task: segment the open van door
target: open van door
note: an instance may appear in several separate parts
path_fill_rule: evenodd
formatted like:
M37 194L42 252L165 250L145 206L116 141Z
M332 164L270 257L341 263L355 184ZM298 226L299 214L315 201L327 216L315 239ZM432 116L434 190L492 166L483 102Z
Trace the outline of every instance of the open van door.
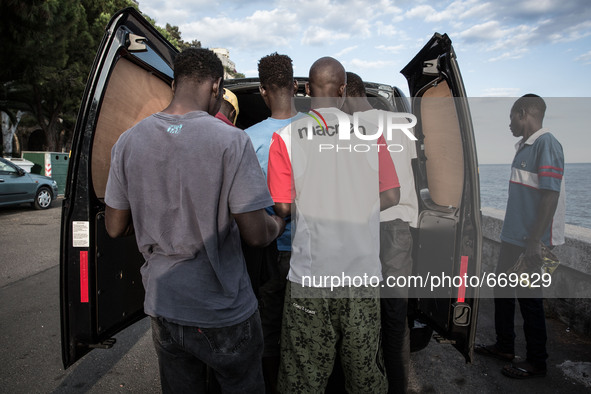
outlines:
M478 288L471 287L469 281L459 282L457 278L480 276L482 238L478 168L474 135L468 103L453 47L448 36L436 33L418 54L401 72L409 82L411 110L418 120L415 132L418 158L414 166L415 178L419 203L419 219L414 248L413 274L422 278L427 283L424 288L414 287L416 303L414 312L419 319L436 330L440 337L452 344L463 354L468 363L472 360L478 308ZM453 286L443 287L444 277L449 277ZM413 297L412 287L409 297ZM430 288L439 282L439 286Z
M112 239L107 234L104 221L104 197L110 162L111 148L123 132L144 118L167 107L172 96L171 83L173 78L172 63L177 50L169 43L132 7L115 14L107 27L89 77L76 124L66 189L62 210L60 257L60 282L62 357L65 369L94 348L108 348L114 344L113 335L144 317L143 309L144 291L139 269L144 261L138 250L134 236Z

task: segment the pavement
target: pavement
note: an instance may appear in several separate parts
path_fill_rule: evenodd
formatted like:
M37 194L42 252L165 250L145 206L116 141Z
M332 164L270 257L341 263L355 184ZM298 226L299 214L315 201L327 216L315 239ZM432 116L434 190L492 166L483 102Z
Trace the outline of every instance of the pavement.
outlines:
M0 208L0 393L159 393L160 388L156 355L152 346L151 333L148 319L144 319L117 335L117 344L110 350L95 349L67 370L63 369L61 359L59 301L59 243L61 203L58 199L47 211L36 211L25 205L12 208ZM427 348L412 354L409 389L410 393L578 393L591 392L591 338L578 334L560 322L549 318L547 322L548 330L549 371L547 377L527 380L515 380L504 377L500 371L504 362L476 355L473 364L466 364L462 356L450 344L440 344L433 339ZM489 299L482 299L480 305L476 343L492 343L494 339L493 302ZM522 324L518 314L516 326L517 340L516 354L523 359L525 352Z

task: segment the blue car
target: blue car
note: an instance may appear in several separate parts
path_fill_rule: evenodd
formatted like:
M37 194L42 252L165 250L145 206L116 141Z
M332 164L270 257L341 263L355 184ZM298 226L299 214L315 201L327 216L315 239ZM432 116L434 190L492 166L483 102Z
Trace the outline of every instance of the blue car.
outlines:
M36 174L30 174L15 164L3 158L0 158L0 206L29 203L37 209L46 209L50 207L53 200L58 195L58 187L56 181L48 177Z

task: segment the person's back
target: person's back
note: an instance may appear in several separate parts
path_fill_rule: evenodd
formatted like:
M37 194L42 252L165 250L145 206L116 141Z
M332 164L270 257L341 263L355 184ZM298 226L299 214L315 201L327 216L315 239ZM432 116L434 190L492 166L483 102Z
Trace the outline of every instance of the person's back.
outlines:
M174 66L173 99L168 107L146 119L122 135L112 149L111 164L105 199L106 204L105 221L108 234L115 237L130 233L134 228L138 245L146 260L141 270L145 291L144 311L152 318L153 339L159 361L162 390L166 392L204 391L206 387L206 367L210 366L224 390L257 393L264 389L260 364L262 336L256 301L250 285L240 247L240 236L253 245L264 246L282 232L283 223L279 218L268 216L263 209L272 203L249 138L238 130L212 117L220 109L223 67L213 52L206 49L190 48L177 55ZM237 337L236 332L247 333Z
M260 310L264 336L263 366L267 392L275 394L280 351L279 346L283 312L283 302L291 252L291 220L288 216L284 233L273 243L262 249L244 248L245 257L253 286L261 306ZM290 57L276 52L259 59L258 68L260 85L259 89L262 99L271 111L271 116L245 130L252 142L263 173L267 175L269 147L274 132L288 125L303 114L297 113L293 100L298 86L293 77L292 61ZM273 207L266 208L269 214L274 214Z
M113 169L124 177L130 208L134 215L136 236L139 248L148 263L143 268L144 286L146 290L145 313L164 317L177 323L212 327L240 322L256 310L257 305L248 280L240 251L235 244L239 238L238 228L232 217L230 203L238 205L255 205L261 201L234 201L240 195L249 196L250 185L240 166L246 147L250 144L246 135L238 129L221 123L205 112L195 111L184 115L155 114L141 122L122 136L113 153L118 156L114 164L125 162L125 167ZM115 197L111 193L108 198L109 205L116 206Z
M387 151L378 152L374 149L357 151L352 146L340 152L334 144L345 143L358 144L358 140L353 138L346 142L339 140L338 130L349 132L349 117L337 108L341 106L346 83L345 70L337 60L326 57L318 60L312 65L306 91L311 97L312 110L305 119L297 120L274 135L269 154L268 181L276 212L281 216L289 214L294 206L295 218L292 255L286 295L281 344L282 348L278 388L283 392L324 392L338 351L342 361L347 392L383 392L386 386L385 375L380 369L379 340L380 336L379 301L375 292L380 273L377 243L379 227L379 211L399 202L398 183L393 163Z
M275 134L272 142L275 155L280 149L282 157L290 160L276 161L270 167L270 181L276 184L276 173L292 173L294 192L292 197L287 187L283 188L285 194L281 195L276 187L271 188L274 201L287 201L293 197L297 228L293 236L292 246L297 252L292 253L289 276L291 282L314 287L330 287L330 283L321 283L325 277L342 277L343 273L352 277L365 275L377 282L381 280L381 271L378 258L379 244L378 224L380 208L379 197L378 156L375 149L365 150L366 142L351 135L349 140L343 141L339 139L338 130L344 128L348 131L350 119L347 114L335 108L316 108L307 116L296 120ZM312 116L322 120L320 126Z

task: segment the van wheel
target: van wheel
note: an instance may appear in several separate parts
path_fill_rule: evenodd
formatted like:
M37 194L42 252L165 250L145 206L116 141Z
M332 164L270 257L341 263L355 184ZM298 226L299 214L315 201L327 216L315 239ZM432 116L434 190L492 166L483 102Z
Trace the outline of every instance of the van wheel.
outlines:
M49 208L52 202L52 194L48 187L42 187L40 188L39 188L36 194L35 199L33 204L36 209L45 209Z

